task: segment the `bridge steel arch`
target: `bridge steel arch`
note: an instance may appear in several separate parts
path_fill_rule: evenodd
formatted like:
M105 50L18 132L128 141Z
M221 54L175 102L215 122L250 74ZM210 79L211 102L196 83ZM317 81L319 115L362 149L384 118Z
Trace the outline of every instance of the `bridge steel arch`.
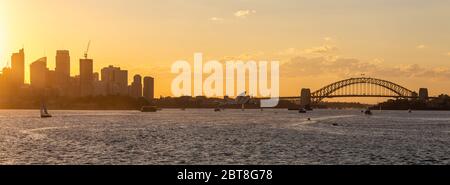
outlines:
M383 88L387 89L392 92L398 97L408 98L417 97L417 93L414 92L402 86L392 82L385 80L381 80L381 79L361 77L362 78L352 78L339 81L326 86L312 93L311 92L311 96L313 103L318 103L324 99L328 97L332 97L333 93L343 88L354 85L359 84L371 84L379 86ZM347 96L340 96L343 97L364 97L364 95L349 95ZM375 96L370 96L373 97Z

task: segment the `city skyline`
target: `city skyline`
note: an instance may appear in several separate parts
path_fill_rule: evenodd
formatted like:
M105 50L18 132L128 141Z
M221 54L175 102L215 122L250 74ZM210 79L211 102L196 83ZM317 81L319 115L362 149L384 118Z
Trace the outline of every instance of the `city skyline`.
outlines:
M140 78L142 77L138 74L135 75L131 84L128 83L129 81L128 71L112 65L102 68L100 73L93 70L94 60L89 58L87 52L84 58L79 58L79 74L72 76L70 73L71 64L70 51L66 50L57 50L55 57L55 66L53 70L48 67L48 61L47 57L42 57L36 60L29 65L29 72L30 70L29 80L25 80L25 59L26 53L24 47L16 53L11 53L11 65L3 67L0 71L0 86L2 89L2 98L22 97L17 95L24 93L22 96L29 96L32 94L35 96L81 97L96 96L105 96L112 95L129 96L135 98L139 98L143 97L150 101L154 99L154 81L150 84L145 79L143 84ZM13 97L11 93L15 91L25 91L28 93L20 92ZM153 78L145 75L144 79Z
M450 50L448 34L450 27L446 20L450 13L444 8L449 6L449 2L439 1L387 1L360 3L354 0L339 1L285 1L281 3L267 0L255 1L216 1L212 2L200 0L187 3L178 0L149 2L138 0L130 4L120 0L87 2L44 0L39 2L21 1L2 1L0 24L0 67L5 66L9 61L10 54L23 46L29 51L25 58L25 75L29 80L29 64L44 55L59 49L71 50L72 58L82 58L88 40L93 39L91 54L96 60L92 68L97 71L110 64L127 68L131 74L151 74L159 80L155 95L171 96L170 83L174 76L170 72L170 65L177 60L191 61L193 52L204 52L205 58L224 59L266 59L281 60L281 74L280 95L285 96L299 95L301 86L316 89L340 79L359 76L361 74L372 77L381 77L404 84L412 89L420 89L422 84L429 84L430 94L437 95L443 92L450 92ZM78 66L72 63L71 71L72 76L78 72ZM53 57L48 57L50 69L54 67Z

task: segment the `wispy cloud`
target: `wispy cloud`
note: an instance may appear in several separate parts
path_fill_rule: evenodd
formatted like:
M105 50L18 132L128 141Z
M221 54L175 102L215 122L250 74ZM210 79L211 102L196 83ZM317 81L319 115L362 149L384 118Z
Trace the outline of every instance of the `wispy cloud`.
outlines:
M215 22L219 22L224 21L224 19L219 17L212 17L208 20Z
M378 59L368 62L364 62L354 58L343 58L339 57L332 59L325 57L315 57L309 58L300 56L291 59L291 60L281 66L282 72L285 75L289 77L316 76L331 74L341 77L357 76L360 74L364 74L375 77L386 77L395 78L400 77L434 79L450 79L450 68L446 67L427 67L416 64L398 65L395 66L389 65L383 60Z
M285 50L277 52L276 55L281 56L288 57L292 57L308 55L320 55L331 54L338 50L338 47L331 45L326 44L324 45L315 47L304 49L293 48L289 48Z
M418 45L415 47L418 49L422 49L426 48L426 45L422 44Z
M322 45L324 46L315 47L304 50L306 52L304 53L313 54L323 54L331 52L338 50L339 49L335 46L329 45Z
M245 18L252 14L255 14L256 12L256 10L240 10L234 13L235 18L236 17L241 18Z
M324 37L323 40L327 42L332 41L332 38L330 37Z

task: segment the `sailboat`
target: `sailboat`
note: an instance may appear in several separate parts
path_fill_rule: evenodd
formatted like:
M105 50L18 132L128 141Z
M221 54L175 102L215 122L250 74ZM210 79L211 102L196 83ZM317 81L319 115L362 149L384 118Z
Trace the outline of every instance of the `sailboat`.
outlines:
M41 118L48 118L52 117L52 115L48 113L48 111L46 106L43 102L40 109Z
M371 108L367 108L365 112L363 112L367 115L372 115L372 113L370 109Z

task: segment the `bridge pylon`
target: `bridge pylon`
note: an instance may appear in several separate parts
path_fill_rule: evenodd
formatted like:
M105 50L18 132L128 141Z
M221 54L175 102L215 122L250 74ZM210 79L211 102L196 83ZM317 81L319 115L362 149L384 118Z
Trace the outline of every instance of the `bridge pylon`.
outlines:
M300 108L311 109L312 98L311 94L311 90L308 88L304 88L301 90L300 103Z
M427 100L429 99L429 95L428 90L427 88L420 88L419 91L419 99L423 100Z

